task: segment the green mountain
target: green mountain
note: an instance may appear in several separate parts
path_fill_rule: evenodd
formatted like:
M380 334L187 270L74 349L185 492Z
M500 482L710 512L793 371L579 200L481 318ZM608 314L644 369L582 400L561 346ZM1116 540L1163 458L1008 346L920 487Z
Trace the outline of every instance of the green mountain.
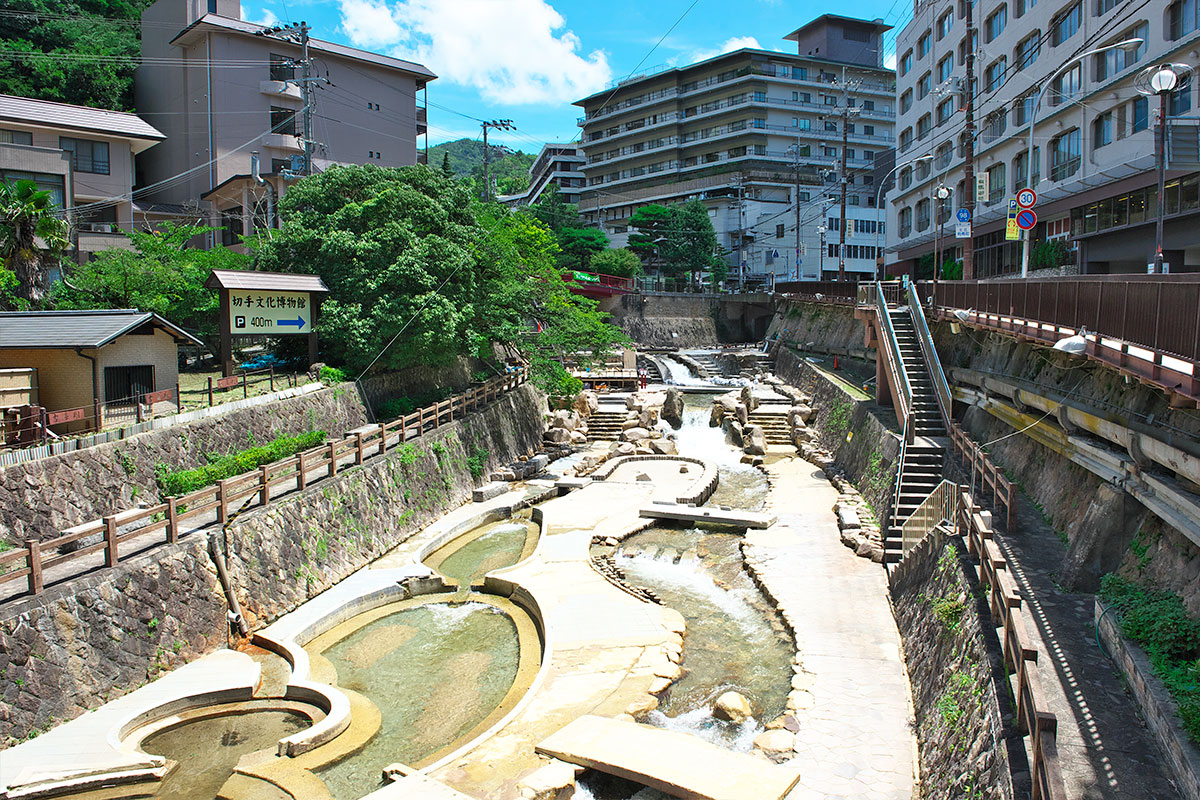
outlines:
M10 94L118 110L133 110L133 72L140 54L139 33L140 14L153 0L3 0L0 18L0 93Z
M477 185L482 192L484 150L482 141L463 138L458 140L432 146L428 151L428 164L434 168L441 168L447 157L450 169L456 176ZM536 156L500 145L489 145L490 173L500 194L513 194L528 188L529 179L528 172Z

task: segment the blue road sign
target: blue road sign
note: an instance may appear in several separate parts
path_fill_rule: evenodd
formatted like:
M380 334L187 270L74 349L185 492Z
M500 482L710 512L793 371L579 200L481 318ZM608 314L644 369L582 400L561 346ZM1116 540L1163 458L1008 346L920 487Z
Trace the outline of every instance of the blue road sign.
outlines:
M965 208L960 208L957 212L957 221L965 223L971 221L971 214L970 210L964 207Z
M305 321L302 317L298 316L294 319L284 320L279 320L277 324L280 326L292 326L300 329L304 327Z

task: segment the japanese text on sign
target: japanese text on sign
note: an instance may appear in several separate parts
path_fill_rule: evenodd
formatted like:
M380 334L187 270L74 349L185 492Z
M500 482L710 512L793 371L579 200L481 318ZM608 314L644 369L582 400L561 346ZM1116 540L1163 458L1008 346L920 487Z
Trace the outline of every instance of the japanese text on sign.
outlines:
M229 290L230 331L235 335L269 334L273 335L306 334L310 332L312 323L311 298L309 292L249 290Z

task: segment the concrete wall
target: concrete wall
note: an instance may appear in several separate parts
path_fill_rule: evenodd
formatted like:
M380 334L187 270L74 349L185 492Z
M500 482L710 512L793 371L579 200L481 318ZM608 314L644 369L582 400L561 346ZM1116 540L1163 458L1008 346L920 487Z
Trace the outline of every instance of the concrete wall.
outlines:
M79 580L0 607L0 741L5 746L137 688L160 673L226 644L226 605L201 533L173 545L165 545ZM543 397L527 384L480 412L394 450L386 457L352 468L265 508L245 514L229 527L230 571L245 615L257 630L413 535L427 522L468 500L473 482L464 461L480 447L489 453L488 469L529 451L541 442Z
M679 348L710 347L719 344L716 299L699 296L684 296L678 297L631 294L621 296L619 305L612 309L614 320L635 343L648 347Z
M154 371L154 391L176 387L178 380L178 348L174 337L160 329L155 329L152 335L139 335L129 334L94 352L97 359L98 392L104 392L104 370L109 367L151 365ZM101 400L105 402L122 399L102 396Z

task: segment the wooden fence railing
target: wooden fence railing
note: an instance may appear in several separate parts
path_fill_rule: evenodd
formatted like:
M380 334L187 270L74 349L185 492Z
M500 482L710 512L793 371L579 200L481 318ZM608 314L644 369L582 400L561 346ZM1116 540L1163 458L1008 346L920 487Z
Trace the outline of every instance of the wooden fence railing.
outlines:
M956 450L966 465L971 477L971 485L978 488L979 492L984 493L990 492L993 508L999 510L1003 507L1006 531L1015 531L1017 487L1014 483L1008 480L981 447L970 438L957 422L950 420L948 427L949 433Z
M43 575L47 569L103 551L106 567L118 564L121 544L156 533L165 537L165 542L177 542L185 523L215 510L215 523L222 525L228 520L231 508L270 503L273 489L281 484L291 484L294 489L303 489L311 479L310 474L321 469L329 478L337 474L340 462L353 454L354 465L388 450L388 440L396 435L401 443L450 422L480 408L526 382L529 373L523 368L392 421L321 445L246 473L222 480L216 484L150 507L122 511L78 525L51 539L29 540L21 548L0 554L0 585L25 577L30 594L40 593L44 587ZM61 547L100 534L100 540L68 553L57 552Z
M1022 595L994 538L991 514L975 504L969 491L961 491L959 505L958 532L966 539L968 552L977 558L979 581L986 591L993 622L1002 627L1001 642L1005 664L1015 680L1016 717L1019 730L1030 737L1032 788L1032 800L1065 800L1066 792L1057 749L1057 717L1050 711L1037 668L1039 651L1029 634L1022 608Z

